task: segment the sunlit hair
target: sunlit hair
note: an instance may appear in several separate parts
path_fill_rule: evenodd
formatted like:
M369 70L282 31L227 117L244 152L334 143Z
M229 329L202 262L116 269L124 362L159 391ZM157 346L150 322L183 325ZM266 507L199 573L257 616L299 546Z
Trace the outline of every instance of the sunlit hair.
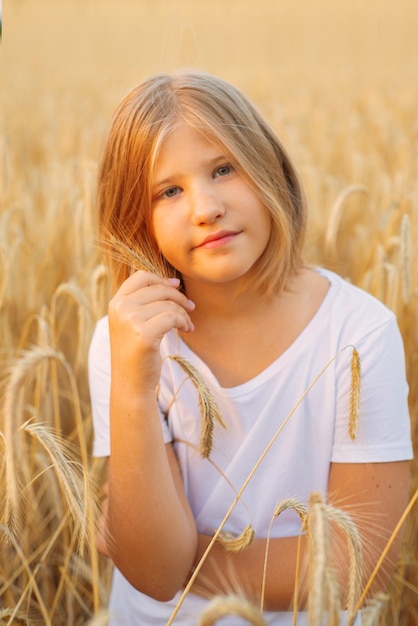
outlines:
M164 140L180 120L203 134L205 138L219 143L233 166L247 181L256 192L271 217L271 233L267 247L254 267L250 277L266 294L283 289L292 275L300 266L306 215L304 195L295 169L276 135L251 103L235 88L223 80L204 73L186 71L167 75L153 76L132 90L123 100L115 112L105 145L99 172L98 191L99 228L103 247L112 239L124 242L137 251L164 275L179 275L160 254L152 230L151 209L153 174L157 157ZM108 261L114 289L118 288L131 272L131 268L113 255L108 243Z

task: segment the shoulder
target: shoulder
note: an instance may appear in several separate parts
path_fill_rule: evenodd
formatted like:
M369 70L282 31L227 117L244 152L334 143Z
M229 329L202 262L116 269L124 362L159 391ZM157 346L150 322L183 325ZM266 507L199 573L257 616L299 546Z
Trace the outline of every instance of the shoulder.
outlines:
M317 271L327 278L330 284L329 294L329 299L330 309L334 317L342 327L356 328L363 333L371 332L381 326L390 325L396 325L396 316L386 305L371 294L349 282L330 270L319 268Z

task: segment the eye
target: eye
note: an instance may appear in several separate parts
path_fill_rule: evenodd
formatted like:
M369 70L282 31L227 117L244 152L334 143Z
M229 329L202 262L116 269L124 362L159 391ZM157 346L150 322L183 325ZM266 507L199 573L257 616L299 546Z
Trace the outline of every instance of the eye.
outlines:
M217 168L214 173L214 177L220 177L225 176L229 174L233 171L233 166L229 164L225 164Z
M165 190L160 194L160 198L167 198L169 199L175 197L179 192L180 194L180 188L178 187L171 187Z

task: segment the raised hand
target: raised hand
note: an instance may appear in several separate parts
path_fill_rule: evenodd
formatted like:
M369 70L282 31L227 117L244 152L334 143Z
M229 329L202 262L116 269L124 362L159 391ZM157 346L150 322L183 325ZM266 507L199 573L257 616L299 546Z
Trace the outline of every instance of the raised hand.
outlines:
M136 272L125 281L109 304L109 323L111 343L112 372L118 372L120 376L134 384L138 391L154 390L158 384L161 369L160 344L164 335L172 329L188 332L194 329L190 314L194 308L194 303L178 290L180 282L177 278L164 279L154 274L140 270Z

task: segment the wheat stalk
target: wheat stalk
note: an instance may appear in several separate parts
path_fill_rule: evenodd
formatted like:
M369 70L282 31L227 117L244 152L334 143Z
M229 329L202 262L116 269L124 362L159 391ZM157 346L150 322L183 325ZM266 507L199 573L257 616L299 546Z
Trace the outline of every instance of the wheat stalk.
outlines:
M345 202L350 195L357 193L369 194L369 190L363 185L354 184L349 186L342 191L337 198L332 206L325 234L324 245L327 254L335 255L337 250L337 240L338 230Z
M93 314L94 319L98 319L103 316L105 312L106 294L106 290L109 277L107 268L102 264L100 264L95 267L90 276L90 297Z
M4 533L8 540L13 545L15 552L16 552L27 575L28 581L26 589L22 590L20 600L14 608L14 611L10 617L8 624L12 625L14 620L19 611L20 605L23 601L28 591L32 589L35 595L42 615L44 619L45 626L52 626L49 618L47 609L43 600L42 595L36 580L37 569L33 573L28 561L14 535L9 529L0 524L0 531Z
M267 570L268 556L272 525L279 515L286 510L294 510L299 516L302 522L302 526L304 528L307 511L307 507L297 499L292 497L293 498L287 498L278 503L275 508L269 527L267 535L262 580L260 604L260 610L263 611L264 605L265 591ZM296 577L296 587L297 585L297 576ZM297 574L299 570L297 566ZM296 598L295 602L297 602Z
M376 577L378 572L384 561L395 539L401 531L402 526L418 500L418 487L410 500L397 524L394 529L388 541L377 562L373 571L364 587L356 606L356 610L360 609Z

